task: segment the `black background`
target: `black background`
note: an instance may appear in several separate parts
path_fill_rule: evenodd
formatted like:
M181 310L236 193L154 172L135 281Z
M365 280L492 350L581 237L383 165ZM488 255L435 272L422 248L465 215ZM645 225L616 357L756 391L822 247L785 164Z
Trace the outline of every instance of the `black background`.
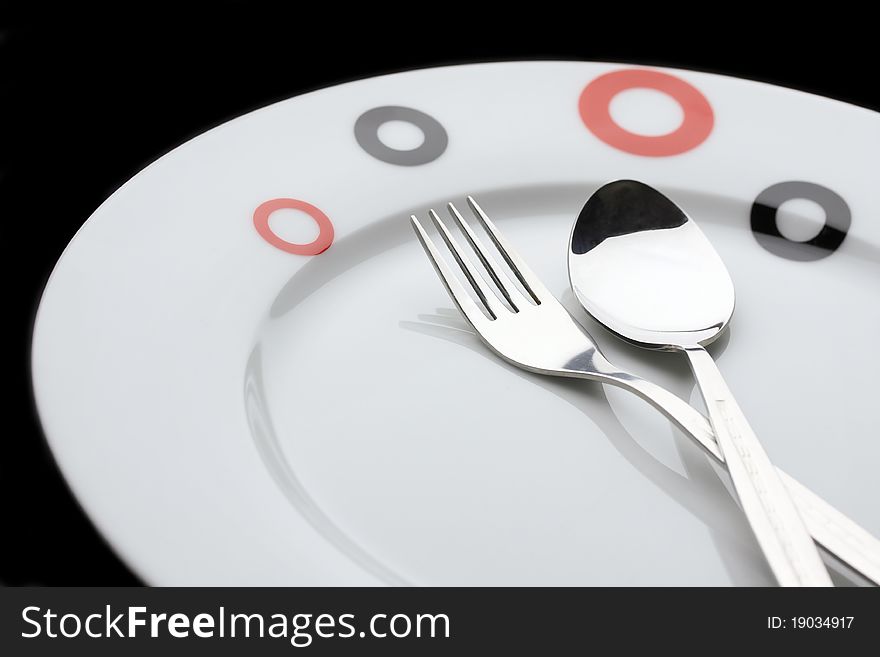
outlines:
M322 16L243 3L212 3L202 16L156 15L152 7L125 6L125 12L83 17L33 16L11 23L0 30L0 102L3 136L0 146L0 236L2 271L5 386L0 454L0 497L3 507L0 535L0 582L11 585L138 585L138 580L106 546L66 488L47 449L34 412L29 373L30 338L37 301L55 262L76 230L104 199L152 160L199 133L235 116L293 95L345 81L393 71L454 63L516 59L600 60L690 68L768 81L880 110L873 41L854 33L859 17L837 26L827 19L817 26L769 25L758 15L744 15L736 22L719 6L717 16L704 22L678 8L675 14L641 17L634 7L600 14L571 5L565 10L541 6L542 18L509 8L493 18L475 19L474 9L421 5L398 9L373 5L359 15L339 4Z

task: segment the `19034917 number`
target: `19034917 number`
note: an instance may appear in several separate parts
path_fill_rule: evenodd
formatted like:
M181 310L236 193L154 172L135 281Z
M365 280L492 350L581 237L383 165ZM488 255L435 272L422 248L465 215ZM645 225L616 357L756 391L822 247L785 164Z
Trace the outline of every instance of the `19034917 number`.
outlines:
M850 616L832 616L828 617L816 616L798 616L796 617L791 617L790 621L792 629L847 629L851 627L854 617Z

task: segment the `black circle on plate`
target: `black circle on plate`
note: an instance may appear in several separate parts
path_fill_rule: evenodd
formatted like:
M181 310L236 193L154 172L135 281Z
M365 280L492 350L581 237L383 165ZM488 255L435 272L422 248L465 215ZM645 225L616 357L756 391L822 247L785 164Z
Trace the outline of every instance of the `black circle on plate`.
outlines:
M847 204L839 194L818 184L802 181L787 181L770 186L760 193L753 203L751 211L751 228L756 239L761 246L770 252L787 259L801 261L812 261L821 259L833 253L842 243L851 225L851 212ZM817 235L809 240L801 241L790 240L782 235L777 224L777 209L785 202L794 199L805 199L813 201L822 207L825 213L825 223Z
M375 158L388 163L403 166L416 166L425 164L437 159L445 152L448 144L448 136L442 125L428 114L412 108L400 106L381 106L366 111L357 120L354 127L355 138L362 149ZM381 142L378 136L380 125L393 120L408 122L419 128L424 135L424 142L414 149L400 150L392 148Z

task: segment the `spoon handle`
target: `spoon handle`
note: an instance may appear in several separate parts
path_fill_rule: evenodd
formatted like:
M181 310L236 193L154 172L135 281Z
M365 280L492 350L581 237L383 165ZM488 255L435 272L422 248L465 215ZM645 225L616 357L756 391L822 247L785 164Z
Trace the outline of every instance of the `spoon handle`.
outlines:
M814 542L846 567L870 584L880 585L880 541L851 519L785 472L777 468L778 473L795 503L802 519ZM724 458L718 446L711 426L704 416L680 398L658 385L627 372L616 370L608 362L603 371L602 382L622 388L636 394L661 412L717 462L724 463Z
M706 405L719 448L726 461L733 485L748 521L775 577L781 586L833 586L814 544L797 509L776 469L772 464L726 384L713 359L702 346L693 346L685 350Z

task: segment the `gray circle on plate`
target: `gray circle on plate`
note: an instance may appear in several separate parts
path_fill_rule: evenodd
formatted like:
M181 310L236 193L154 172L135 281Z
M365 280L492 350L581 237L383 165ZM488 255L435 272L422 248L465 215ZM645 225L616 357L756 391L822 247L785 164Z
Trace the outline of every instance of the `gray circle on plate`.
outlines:
M387 163L403 166L416 166L425 164L437 159L445 152L448 144L448 134L439 122L428 114L412 108L400 106L381 106L366 111L357 120L354 127L355 138L364 151L376 158ZM394 120L408 122L419 128L424 134L424 142L414 149L402 150L392 148L381 142L377 133L381 125Z
M851 212L848 205L840 195L828 188L814 183L803 181L785 181L768 187L758 195L753 204L751 214L751 225L754 236L761 246L772 253L791 260L804 261L813 261L826 257L835 251L842 243L851 225ZM776 222L777 209L785 202L794 199L805 199L813 201L822 207L826 214L825 223L817 235L807 241L796 241L785 238L780 232Z

